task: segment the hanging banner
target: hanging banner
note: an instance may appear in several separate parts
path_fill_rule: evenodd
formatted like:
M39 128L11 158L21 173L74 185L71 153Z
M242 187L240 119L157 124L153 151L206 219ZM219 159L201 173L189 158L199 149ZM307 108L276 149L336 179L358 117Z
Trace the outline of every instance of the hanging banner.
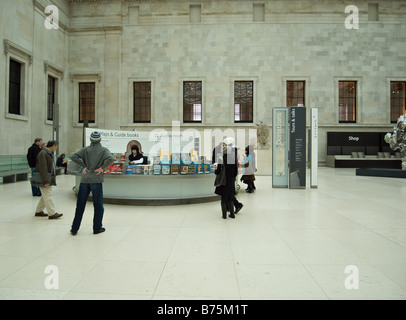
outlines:
M188 153L195 148L195 134L193 130L175 131L167 131L163 129L157 129L150 131L123 131L89 128L85 128L85 140L86 146L90 145L90 136L92 132L97 131L101 134L102 137L101 144L115 154L129 154L131 151L131 146L135 144L139 146L140 152L150 157L160 155L160 151L168 151L180 153L183 152Z
M317 188L318 186L318 109L316 108L311 108L311 119L310 142L311 146L310 155L310 184L311 188Z
M296 189L306 188L306 107L289 107L289 188Z
M273 108L273 114L272 153L272 188L288 188L288 139L289 135L288 116L288 108Z

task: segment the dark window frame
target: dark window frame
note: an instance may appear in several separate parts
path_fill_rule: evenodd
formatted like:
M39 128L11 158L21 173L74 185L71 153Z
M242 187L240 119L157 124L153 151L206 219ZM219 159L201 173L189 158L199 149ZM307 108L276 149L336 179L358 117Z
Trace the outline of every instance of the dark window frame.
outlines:
M21 93L22 81L21 79L23 64L14 59L10 59L9 62L10 63L9 68L9 94L8 109L8 113L18 115L22 115L21 100Z
M392 123L396 123L398 118L402 115L404 115L406 110L406 81L391 81L390 84L390 122ZM394 111L395 108L399 110Z
M302 80L289 80L287 81L286 82L286 105L287 107L292 106L299 106L299 102L301 102L302 106L305 107L306 105L306 81ZM302 86L302 88L299 87Z
M338 109L339 123L356 123L357 119L357 89L358 81L354 80L339 80L338 83Z
M151 105L152 89L152 85L150 81L137 81L133 83L133 123L151 123Z
M202 123L203 103L203 81L183 81L183 123ZM196 111L195 106L200 106L200 111Z
M234 123L253 123L254 109L254 81L250 80L246 81L236 80L234 83ZM236 118L237 115L236 110L237 104L239 107L239 119Z
M47 120L49 121L53 121L54 111L54 106L56 99L56 84L57 80L56 78L49 75L48 76L48 81L47 108Z
M84 123L85 119L87 119L88 123L96 123L96 82L89 82L79 82L79 123ZM89 118L86 116L91 116Z

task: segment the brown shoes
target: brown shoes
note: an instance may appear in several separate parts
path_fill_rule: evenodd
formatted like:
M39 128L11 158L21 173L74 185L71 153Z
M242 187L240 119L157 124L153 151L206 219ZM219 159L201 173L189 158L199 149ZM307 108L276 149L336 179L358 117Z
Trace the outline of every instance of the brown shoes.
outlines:
M49 219L57 219L64 215L62 214L56 213L50 216L49 217ZM38 217L47 217L48 215L49 214L47 214L42 211L40 212L35 213L35 216Z
M53 215L49 216L49 219L57 219L61 217L62 216L64 215L62 214L56 213Z
M34 216L39 217L45 217L49 215L45 213L42 211L34 214L36 215Z

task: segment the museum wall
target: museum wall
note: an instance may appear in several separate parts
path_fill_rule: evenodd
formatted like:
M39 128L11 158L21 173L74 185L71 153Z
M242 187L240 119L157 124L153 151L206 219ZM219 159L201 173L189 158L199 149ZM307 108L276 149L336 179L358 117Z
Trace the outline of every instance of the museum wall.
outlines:
M66 147L61 146L65 153L73 152L82 145L82 124L77 122L78 102L76 88L79 81L89 79L97 82L97 106L95 127L116 130L152 130L158 128L170 129L172 121L181 121L181 128L195 128L202 132L206 129L254 129L262 122L272 131L272 107L286 107L286 80L306 80L306 108L319 108L319 161L323 165L326 154L326 137L328 131L390 131L389 84L391 80L406 80L405 56L406 52L406 3L401 1L378 1L378 21L371 21L368 1L204 1L135 1L59 1L68 18L66 28L49 37L40 25L44 15L19 1L8 1L2 16L20 17L9 22L15 25L14 31L5 31L3 21L3 38L10 38L34 53L33 78L43 78L33 82L31 91L33 104L26 121L2 118L2 133L9 131L18 123L24 135L2 147L0 154L24 153L25 148L36 135L45 136L49 126L44 119L43 102L45 98L43 60L50 60L64 72L64 78L61 82L61 141ZM203 107L202 123L194 124L182 123L182 82L196 80L203 82ZM252 123L234 124L233 83L238 80L254 80L254 119ZM338 80L354 80L358 83L356 123L344 124L338 122ZM151 124L133 123L132 86L133 81L151 81L152 88ZM258 149L259 174L271 174L271 147L267 145ZM345 12L346 5L356 5L359 10L359 29L347 29L344 22L350 14ZM5 88L4 77L0 81L1 88ZM3 56L0 67L5 68ZM20 149L14 152L17 141ZM19 15L27 16L31 23Z
M49 75L58 78L58 102L61 106L61 122L66 128L67 108L67 81L66 74L68 70L68 36L67 29L69 4L64 0L36 0L32 1L22 0L2 0L2 5L0 11L1 21L0 28L0 39L3 49L0 60L0 114L0 135L3 141L0 145L0 155L15 155L26 154L27 149L33 142L36 137L42 137L45 142L53 138L52 121L47 120L47 92ZM9 87L8 80L10 58L22 63L21 98L22 102L21 111L19 115L9 113L8 104ZM47 16L44 9L49 5L56 5L59 9L59 30L51 30L46 28L44 23ZM66 142L66 133L60 138Z

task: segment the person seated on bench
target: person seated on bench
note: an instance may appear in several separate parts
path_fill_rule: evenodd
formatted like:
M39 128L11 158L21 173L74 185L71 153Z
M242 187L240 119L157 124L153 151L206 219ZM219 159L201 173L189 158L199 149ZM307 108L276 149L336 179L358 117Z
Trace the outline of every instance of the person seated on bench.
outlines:
M64 167L64 173L67 174L67 161L65 159L65 154L61 154L58 158L56 164L57 167Z

